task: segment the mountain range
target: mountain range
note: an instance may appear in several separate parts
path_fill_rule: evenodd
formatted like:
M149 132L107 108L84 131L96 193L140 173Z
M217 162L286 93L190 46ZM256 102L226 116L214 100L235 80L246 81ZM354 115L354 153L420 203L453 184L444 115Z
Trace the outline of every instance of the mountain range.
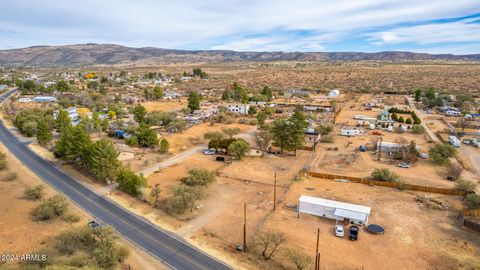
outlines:
M152 47L135 48L112 44L90 44L85 44L58 46L38 46L16 49L0 50L0 66L9 67L62 67L104 65L137 65L194 62L234 62L249 61L260 62L283 61L480 61L480 54L464 55L418 53L399 51L391 51L370 53L356 52L247 52L224 50L180 50L156 48Z

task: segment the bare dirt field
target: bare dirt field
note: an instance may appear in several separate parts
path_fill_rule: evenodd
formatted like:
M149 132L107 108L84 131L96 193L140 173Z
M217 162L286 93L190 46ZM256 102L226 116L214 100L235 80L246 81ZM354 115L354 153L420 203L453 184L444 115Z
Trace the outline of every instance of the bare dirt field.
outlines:
M187 107L187 100L185 99L181 99L179 100L165 100L157 101L145 102L141 104L146 108L147 112L154 111L177 111Z
M338 183L333 181L314 178L306 178L302 181L294 183L284 199L285 203L296 204L300 195L307 195L369 206L373 209L368 223L375 223L383 226L387 232L383 235L373 235L361 230L358 241L353 242L345 238L338 238L333 234L334 221L305 214L301 214L299 219L295 210L282 207L270 217L262 229L267 230L277 230L286 234L288 241L287 246L300 248L314 256L315 248L316 230L320 227L320 241L321 263L322 269L477 269L480 264L480 236L476 233L460 227L457 220L459 210L463 208L461 197L425 194L443 202L448 206L447 210L434 210L419 203L414 200L419 193L400 191L388 188L370 186L352 183Z

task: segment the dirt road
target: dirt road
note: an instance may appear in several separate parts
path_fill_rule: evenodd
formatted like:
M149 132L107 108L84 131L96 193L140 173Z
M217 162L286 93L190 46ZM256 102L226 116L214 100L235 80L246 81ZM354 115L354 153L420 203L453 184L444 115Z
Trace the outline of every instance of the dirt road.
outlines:
M197 146L172 157L172 158L166 160L155 164L151 166L140 171L140 172L144 174L144 176L147 176L153 173L158 170L162 169L181 162L191 156L201 151L206 146Z

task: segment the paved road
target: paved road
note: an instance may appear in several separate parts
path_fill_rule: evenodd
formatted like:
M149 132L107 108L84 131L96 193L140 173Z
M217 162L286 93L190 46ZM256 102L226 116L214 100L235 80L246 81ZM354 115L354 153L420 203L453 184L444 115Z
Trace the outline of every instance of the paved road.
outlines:
M102 223L106 224L114 228L117 232L155 257L172 268L177 269L233 269L228 266L184 242L176 236L168 233L158 228L141 218L128 211L106 198L100 196L76 180L37 155L33 152L4 126L3 121L0 121L0 141L27 167L44 181L69 198ZM0 99L5 96L1 95Z

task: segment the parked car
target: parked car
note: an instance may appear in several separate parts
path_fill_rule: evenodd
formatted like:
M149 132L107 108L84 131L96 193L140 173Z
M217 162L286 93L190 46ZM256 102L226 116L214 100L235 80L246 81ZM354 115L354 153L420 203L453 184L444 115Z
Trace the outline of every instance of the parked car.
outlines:
M419 156L424 159L430 158L429 157L428 153L421 153Z
M357 240L358 239L359 227L354 225L352 226L350 226L349 231L349 239L353 241Z
M216 153L215 149L207 149L203 151L203 154L206 155L214 155Z
M368 151L367 150L367 147L363 145L360 145L359 147L359 151L364 152Z
M100 224L93 220L87 223L89 227L93 229L93 228L100 227Z
M344 237L344 229L342 225L336 225L335 228L335 235L338 237Z
M404 163L399 163L397 166L401 168L410 168L410 164L403 162Z
M226 153L227 152L223 149L220 149L216 150L217 155L218 154L225 155Z

